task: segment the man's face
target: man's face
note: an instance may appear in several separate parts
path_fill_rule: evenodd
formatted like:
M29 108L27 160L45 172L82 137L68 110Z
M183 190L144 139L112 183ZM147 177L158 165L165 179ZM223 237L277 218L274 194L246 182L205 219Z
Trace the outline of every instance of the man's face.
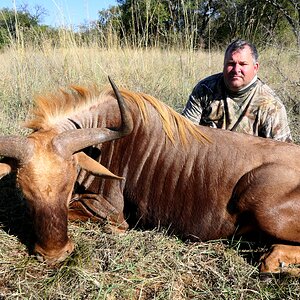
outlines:
M243 49L239 49L233 52L226 55L224 59L224 66L223 71L225 83L230 90L235 92L240 90L249 84L257 73L259 66L258 62L254 63L253 56L252 58L251 50L249 46L245 46Z

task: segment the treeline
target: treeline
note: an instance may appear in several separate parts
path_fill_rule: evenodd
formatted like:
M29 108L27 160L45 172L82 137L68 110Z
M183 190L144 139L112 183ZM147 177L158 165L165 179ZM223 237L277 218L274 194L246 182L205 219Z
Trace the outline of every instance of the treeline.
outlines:
M45 12L39 6L33 14L25 7L20 8L17 12L7 9L2 9L0 17L0 46L6 45L13 39L18 39L22 33L23 40L38 40L42 36L46 36L51 39L53 43L62 43L58 38L61 30L66 30L73 33L75 43L95 43L103 47L119 46L140 47L178 47L188 49L204 49L222 47L234 38L239 37L250 40L262 47L271 44L300 47L300 4L299 0L174 0L117 0L117 5L98 12L98 20L88 24L83 24L78 28L53 28L39 24Z
M300 0L190 0L186 1L180 0L118 0L118 6L99 12L98 30L105 32L114 30L124 44L139 46L152 46L179 45L186 48L208 48L226 44L235 37L242 37L261 45L272 43L300 45Z

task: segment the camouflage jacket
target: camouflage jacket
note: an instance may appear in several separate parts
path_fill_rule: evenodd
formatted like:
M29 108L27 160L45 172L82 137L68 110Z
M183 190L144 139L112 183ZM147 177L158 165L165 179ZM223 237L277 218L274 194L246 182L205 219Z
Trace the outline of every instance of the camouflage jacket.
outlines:
M259 79L255 80L251 85L241 91L234 93L227 90L224 83L222 72L208 77L197 84L191 94L185 108L182 113L186 117L195 123L212 127L225 129L283 141L291 142L292 138L288 122L285 108L281 101L271 89Z

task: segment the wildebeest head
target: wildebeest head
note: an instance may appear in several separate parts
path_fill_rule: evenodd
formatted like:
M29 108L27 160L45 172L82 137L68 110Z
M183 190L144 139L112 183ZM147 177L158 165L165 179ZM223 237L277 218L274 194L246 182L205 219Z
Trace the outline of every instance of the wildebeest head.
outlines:
M133 127L132 118L122 97L113 82L111 81L120 109L122 122L120 127L116 130L105 128L76 129L63 132L59 134L54 130L38 130L26 137L18 136L10 136L0 137L0 155L11 158L17 163L17 183L27 201L32 216L36 239L34 250L38 257L50 264L54 264L63 260L73 251L74 247L67 234L68 206L76 179L78 166L96 175L116 179L123 179L111 173L103 166L79 151L89 146L118 139L130 133ZM0 163L0 178L10 173L13 169L14 163Z

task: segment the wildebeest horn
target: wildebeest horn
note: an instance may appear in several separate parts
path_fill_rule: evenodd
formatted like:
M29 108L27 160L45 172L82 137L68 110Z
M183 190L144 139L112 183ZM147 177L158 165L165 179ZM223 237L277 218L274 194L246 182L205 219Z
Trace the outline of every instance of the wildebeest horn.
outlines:
M129 112L126 104L117 87L111 78L108 75L108 78L116 96L121 114L121 118L122 122L120 130L120 133L121 131L123 136L130 134L133 128L133 123L131 114Z
M26 162L32 155L33 151L33 143L30 142L26 137L18 136L4 136L0 137L0 155L2 156L14 158L21 162L22 163Z
M120 128L116 129L100 128L91 128L79 129L71 130L63 132L53 139L53 143L59 151L61 155L67 157L80 150L93 145L117 139L127 135L132 131L133 127L133 122L132 117L125 102L118 89L110 77L108 77L113 89L117 99L121 115L121 124Z

